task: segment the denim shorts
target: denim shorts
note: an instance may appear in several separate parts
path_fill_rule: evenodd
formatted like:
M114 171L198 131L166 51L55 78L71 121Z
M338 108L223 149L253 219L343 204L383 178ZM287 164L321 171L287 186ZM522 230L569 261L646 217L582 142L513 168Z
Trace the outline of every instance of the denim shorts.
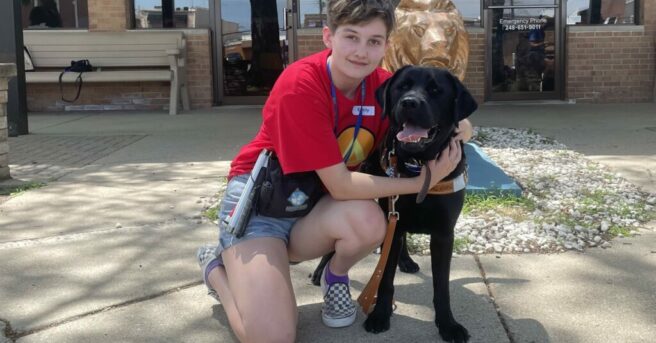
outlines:
M263 237L269 237L278 238L282 240L287 244L289 240L291 228L299 218L275 218L256 215L254 213L247 225L243 236L238 238L232 234L226 231L226 226L225 221L228 215L235 207L245 187L246 182L250 174L243 174L232 178L228 183L222 200L219 209L218 219L219 233L219 242L216 253L219 258L222 251L232 246L246 240Z

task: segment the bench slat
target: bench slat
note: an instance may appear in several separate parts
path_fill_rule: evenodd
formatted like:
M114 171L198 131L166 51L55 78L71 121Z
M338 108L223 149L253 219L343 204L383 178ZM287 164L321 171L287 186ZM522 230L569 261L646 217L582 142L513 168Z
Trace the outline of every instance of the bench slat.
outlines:
M129 58L137 58L141 57L152 58L159 58L168 59L165 50L151 51L133 51L128 53L122 50L116 51L53 51L43 52L34 55L47 59L52 58L68 58L71 56L82 56L86 58L94 58L113 57L120 58L124 57Z
M150 71L107 71L83 73L82 76L83 82L105 82L122 81L126 82L149 81L171 81L171 72L167 70L154 70ZM26 72L26 81L29 83L57 83L60 72ZM71 72L63 75L62 82L69 83L74 82L79 74Z
M47 44L52 43L54 38L61 45L73 45L77 44L102 45L125 44L127 42L138 45L176 42L181 43L183 35L182 32L95 32L79 31L57 32L57 30L24 30L23 33L24 40L26 45L33 44Z
M127 67L150 66L154 67L161 66L170 66L166 58L143 58L138 57L132 58L85 58L85 56L72 56L67 58L61 58L33 59L34 64L37 68L46 67L59 67L63 70L64 66L70 66L71 60L89 59L93 67Z
M104 45L80 45L82 44L75 45L37 44L29 45L25 43L30 53L35 52L35 53L66 52L76 52L81 51L90 52L123 51L131 53L146 51L164 51L168 49L174 49L178 47L174 44L146 44L140 45L126 44Z

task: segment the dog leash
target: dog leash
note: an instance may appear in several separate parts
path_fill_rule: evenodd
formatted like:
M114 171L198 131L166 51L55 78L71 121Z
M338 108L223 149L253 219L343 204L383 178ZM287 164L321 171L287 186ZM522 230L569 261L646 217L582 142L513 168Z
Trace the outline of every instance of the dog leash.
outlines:
M400 195L388 197L388 224L380 257L373 274L358 298L358 302L365 314L369 314L371 310L371 305L375 302L377 293L391 249L391 245L399 218L399 212L395 210L395 205ZM389 165L387 171L389 177L398 177L398 173L396 169L396 157L391 150L388 156Z

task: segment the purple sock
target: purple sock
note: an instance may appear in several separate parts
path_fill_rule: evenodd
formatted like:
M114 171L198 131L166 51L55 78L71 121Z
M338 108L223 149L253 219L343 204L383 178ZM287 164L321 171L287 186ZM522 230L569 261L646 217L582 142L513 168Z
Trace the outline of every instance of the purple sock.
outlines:
M330 285L336 283L343 283L347 285L349 284L349 279L348 275L340 276L334 275L329 268L330 264L329 263L326 267L325 279L327 284Z
M214 269L220 266L221 264L218 258L213 260L207 265L206 269L205 267L204 279L207 284L208 282L208 277L210 272Z

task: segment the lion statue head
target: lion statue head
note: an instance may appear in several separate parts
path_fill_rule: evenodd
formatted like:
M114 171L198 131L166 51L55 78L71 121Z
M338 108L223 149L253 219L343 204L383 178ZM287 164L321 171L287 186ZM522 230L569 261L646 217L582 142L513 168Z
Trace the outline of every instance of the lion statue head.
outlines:
M383 68L393 72L405 65L423 65L446 68L462 81L465 75L469 52L469 38L462 17L451 0L401 0L396 9L397 26L391 33L389 39L389 47L383 60Z

